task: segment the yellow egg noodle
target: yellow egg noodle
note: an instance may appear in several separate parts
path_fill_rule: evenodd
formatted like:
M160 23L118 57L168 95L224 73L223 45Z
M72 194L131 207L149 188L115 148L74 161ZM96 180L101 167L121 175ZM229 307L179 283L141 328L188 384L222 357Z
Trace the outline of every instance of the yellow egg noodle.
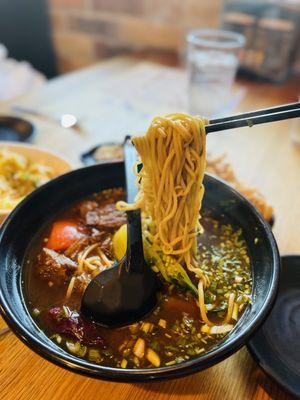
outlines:
M189 286L195 288L194 292L198 293L201 318L208 325L214 325L207 317L204 299L204 289L210 283L197 261L197 235L201 232L200 217L199 213L204 193L203 181L206 164L206 137L205 126L209 122L204 118L180 113L176 113L154 118L145 135L141 137L134 137L132 141L140 157L143 166L140 171L136 172L139 191L134 204L128 204L124 202L118 202L116 207L120 210L129 210L141 208L143 215L144 236L152 246L145 246L145 253L153 257L157 263L164 262L182 275L185 281L189 280L187 272L191 271L199 281L198 288L193 287L192 282ZM229 295L228 313L223 323L228 323L231 318L234 295ZM166 270L157 266L165 279L168 280ZM159 257L159 252L163 252L164 258ZM181 266L186 267L188 271L184 271Z

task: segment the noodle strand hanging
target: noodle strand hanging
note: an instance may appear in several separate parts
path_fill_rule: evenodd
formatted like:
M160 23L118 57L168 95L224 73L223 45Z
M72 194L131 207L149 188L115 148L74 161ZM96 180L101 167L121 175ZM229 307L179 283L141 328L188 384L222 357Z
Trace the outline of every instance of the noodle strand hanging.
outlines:
M158 117L154 119L145 136L133 138L133 142L141 158L143 169L137 174L140 188L139 194L135 204L130 206L123 202L119 202L117 207L121 210L136 208L141 208L145 215L150 217L155 224L155 228L152 232L156 242L162 249L164 253L174 257L179 261L183 260L189 270L199 269L195 261L197 249L196 240L200 229L199 218L199 213L204 192L203 181L205 166L206 143L205 124L208 122L204 119L183 114L173 114L163 117Z
M156 117L152 122L145 136L132 138L132 141L141 159L142 167L140 171L136 172L139 191L134 205L119 201L116 206L120 210L129 210L140 208L143 212L144 238L149 245L144 247L149 258L155 258L157 266L164 278L171 283L175 276L178 284L184 283L197 295L201 318L208 326L214 325L207 317L204 299L204 289L209 285L209 281L197 261L197 236L201 232L200 217L200 212L204 191L203 181L206 164L206 138L205 125L209 124L206 119L179 113ZM224 321L225 324L231 319L234 297L230 294L228 302L228 314ZM197 287L193 285L184 267L193 273L199 281Z

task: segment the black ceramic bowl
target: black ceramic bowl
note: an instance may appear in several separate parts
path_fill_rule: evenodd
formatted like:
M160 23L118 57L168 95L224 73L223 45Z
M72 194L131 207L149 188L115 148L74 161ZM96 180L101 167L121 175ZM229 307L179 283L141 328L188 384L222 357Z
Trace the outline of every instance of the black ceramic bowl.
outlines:
M0 116L0 140L3 141L31 142L35 134L35 128L33 124L28 121L24 119L12 116Z
M154 369L122 369L99 366L75 357L55 345L37 326L28 311L24 298L22 281L26 267L24 263L24 255L34 235L56 213L69 206L74 202L102 189L120 186L124 186L124 165L120 162L92 166L73 171L54 179L31 194L13 211L3 225L0 235L0 310L4 318L13 331L23 342L40 355L60 366L64 367L75 372L98 378L119 381L143 381L178 377L202 370L219 362L238 350L260 326L267 316L274 302L279 278L279 256L277 246L269 226L249 202L238 193L224 183L210 176L205 176L205 185L206 189L203 206L211 211L216 218L224 217L237 227L241 227L250 252L253 274L253 305L247 308L233 331L216 347L207 353L196 358L176 365Z

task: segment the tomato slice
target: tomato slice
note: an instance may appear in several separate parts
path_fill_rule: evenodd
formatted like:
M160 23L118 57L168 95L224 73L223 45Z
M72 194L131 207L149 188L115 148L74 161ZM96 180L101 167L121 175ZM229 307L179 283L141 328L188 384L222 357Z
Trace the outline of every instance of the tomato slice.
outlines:
M76 222L68 220L61 220L55 222L52 227L46 247L56 251L65 250L77 240L85 235L81 232L81 228Z

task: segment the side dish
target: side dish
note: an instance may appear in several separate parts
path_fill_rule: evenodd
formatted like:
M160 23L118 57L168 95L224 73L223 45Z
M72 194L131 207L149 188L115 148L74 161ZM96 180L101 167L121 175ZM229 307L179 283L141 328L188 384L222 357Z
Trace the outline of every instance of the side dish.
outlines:
M209 154L207 157L207 172L224 180L241 193L252 203L268 222L271 220L274 214L273 208L268 202L258 189L254 188L243 182L238 179L234 170L232 166L227 159L226 155L222 155L218 157L213 157Z
M11 210L27 195L36 188L50 180L55 176L55 172L52 168L36 162L32 162L25 156L5 148L0 150L0 210Z

